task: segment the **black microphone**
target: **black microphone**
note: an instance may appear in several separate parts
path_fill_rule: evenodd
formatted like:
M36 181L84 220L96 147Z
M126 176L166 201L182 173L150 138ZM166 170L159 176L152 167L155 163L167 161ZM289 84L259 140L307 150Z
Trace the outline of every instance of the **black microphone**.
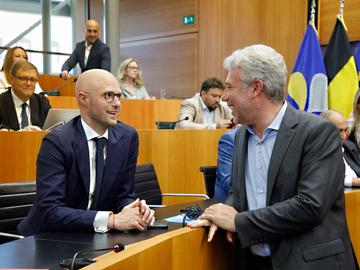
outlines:
M77 81L78 79L79 78L74 78L74 79L67 81L62 84L54 89L53 91L57 91L68 85Z
M78 258L80 254L81 255L84 255L88 253L92 253L96 252L113 250L116 254L117 253L123 250L124 250L125 246L123 244L119 243L112 246L114 247L108 248L99 249L91 250L83 250L77 251L74 255L72 259L65 259L60 262L60 266L65 269L69 269L72 270L81 268L86 266L92 263L96 262L96 261L90 258L86 258L86 257L82 258Z
M164 129L174 129L177 123L180 123L178 122L189 120L189 118L187 115L185 118L172 122L166 122L160 121L156 121L156 123L155 123L158 127L160 130L159 126L165 126L161 128ZM168 127L165 127L166 126Z

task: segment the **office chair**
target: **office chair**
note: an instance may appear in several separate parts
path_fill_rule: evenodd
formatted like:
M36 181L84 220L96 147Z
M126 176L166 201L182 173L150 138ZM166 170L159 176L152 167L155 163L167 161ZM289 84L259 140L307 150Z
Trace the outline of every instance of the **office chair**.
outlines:
M171 122L160 121L156 121L157 130L158 129L175 129L175 128L177 121Z
M157 207L162 207L162 196L170 196L191 197L202 197L206 199L210 198L205 194L198 194L176 193L161 193L161 191L157 177L155 169L152 163L137 165L136 169L135 178L135 196L146 201L149 206L154 208Z
M16 239L22 238L24 237L17 234L17 226L28 213L32 206L36 196L36 182L15 182L13 183L4 183L0 184L0 244Z
M201 165L200 170L203 174L205 182L206 189L207 195L211 198L213 198L214 197L215 185L216 180L217 166L202 166Z

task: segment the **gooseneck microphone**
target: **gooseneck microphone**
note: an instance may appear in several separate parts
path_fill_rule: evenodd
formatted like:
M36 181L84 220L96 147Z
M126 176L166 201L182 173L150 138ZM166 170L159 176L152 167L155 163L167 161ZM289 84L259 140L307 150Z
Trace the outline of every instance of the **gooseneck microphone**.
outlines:
M185 118L172 122L156 121L156 123L155 123L159 129L174 129L177 123L184 121L189 120L189 118L187 115Z
M96 261L90 258L77 258L81 255L84 255L90 253L98 252L103 251L108 251L112 250L116 253L120 252L120 251L124 250L125 246L123 244L119 243L112 246L114 247L108 248L99 249L91 250L83 250L77 251L74 255L72 259L65 259L60 262L60 266L64 268L64 269L68 269L72 270L81 268L86 266L92 263L96 262Z
M178 120L174 122L170 125L170 128L175 128L176 124L180 122L189 120L189 118L187 115L185 118Z

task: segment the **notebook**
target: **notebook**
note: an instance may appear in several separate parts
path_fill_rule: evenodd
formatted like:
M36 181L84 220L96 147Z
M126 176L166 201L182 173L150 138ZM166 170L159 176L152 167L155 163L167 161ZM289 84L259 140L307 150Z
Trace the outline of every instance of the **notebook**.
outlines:
M80 114L79 109L50 109L48 113L43 126L43 130L49 131L52 130L57 127L63 125L70 120Z

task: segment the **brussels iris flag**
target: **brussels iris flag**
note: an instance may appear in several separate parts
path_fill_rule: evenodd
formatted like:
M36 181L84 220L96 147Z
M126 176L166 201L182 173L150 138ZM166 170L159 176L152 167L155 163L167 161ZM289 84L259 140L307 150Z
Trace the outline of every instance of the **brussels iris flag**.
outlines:
M358 75L356 69L354 58L352 54L343 20L338 17L324 57L324 60L327 72L329 83L329 108L342 113L347 117L349 117L352 110L354 97L358 87Z
M328 109L328 102L327 79L326 72L318 37L317 32L311 22L308 26L300 48L296 62L289 80L287 100L292 106L298 109L318 114Z

